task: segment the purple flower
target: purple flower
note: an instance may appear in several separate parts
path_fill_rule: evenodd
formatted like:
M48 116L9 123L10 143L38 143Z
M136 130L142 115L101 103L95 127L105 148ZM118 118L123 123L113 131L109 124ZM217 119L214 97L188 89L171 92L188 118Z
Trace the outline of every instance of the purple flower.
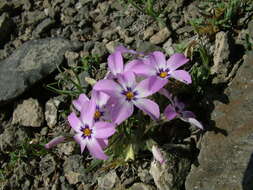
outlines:
M45 144L45 148L47 149L51 149L52 148L58 144L64 142L65 141L65 137L61 136L57 137L56 137L49 142L50 143Z
M108 109L108 105L109 106L107 103L110 97L106 94L102 92L97 92L99 91L92 90L91 97L91 99L94 99L96 106L96 110L94 116L95 121L102 120L111 120L110 113ZM88 105L91 100L84 94L80 94L78 98L72 102L75 108L79 111L81 111L82 108L86 108L87 110Z
M178 118L184 121L192 124L197 127L201 129L203 129L203 127L201 123L195 119L195 115L193 112L185 110L185 104L179 101L177 97L175 97L173 98L171 94L165 89L163 89L159 91L159 92L167 97L171 102L171 104L166 107L164 111L164 114L168 120L172 120L173 119Z
M86 146L92 156L98 159L104 160L108 158L108 156L104 154L103 149L106 146L107 142L107 138L114 134L115 132L115 125L111 123L102 121L95 122L94 120L94 116L96 109L96 105L94 100L90 100L87 108L83 108L81 109L80 118L79 118L73 113L72 113L68 116L68 120L71 126L77 134L74 137L74 138L78 144L79 142L81 149L81 154L84 150Z
M126 53L137 54L143 55L143 53L137 52L133 50L128 49L123 46L118 46L115 51L115 52L111 54L108 58L108 61L109 73L106 78L109 79L113 79L117 78L117 75L122 73L126 71L124 67L124 63L122 54Z
M152 148L152 153L155 159L156 160L160 162L160 164L162 164L166 161L165 160L159 148L155 145L153 145Z
M111 110L112 119L115 123L119 125L121 123L126 119L132 115L134 109L134 105L149 115L154 119L158 119L160 115L159 106L154 102L144 97L149 96L160 90L167 82L156 77L150 77L144 80L137 84L135 78L134 72L125 72L122 74L118 74L117 82L107 79L102 80L95 84L94 89L106 93L112 97L112 101L114 106Z
M127 64L125 69L129 71L132 71L138 75L145 76L156 76L162 79L166 79L170 78L170 77L190 85L191 81L192 83L190 74L187 71L183 70L176 70L180 67L188 62L188 59L182 54L177 53L173 55L166 61L165 55L162 52L156 51L142 59L137 59Z

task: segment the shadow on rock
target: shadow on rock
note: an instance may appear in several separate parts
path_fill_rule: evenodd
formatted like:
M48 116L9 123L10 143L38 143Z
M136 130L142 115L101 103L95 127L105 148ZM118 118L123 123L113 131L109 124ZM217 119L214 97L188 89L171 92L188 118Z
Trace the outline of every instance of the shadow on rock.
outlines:
M252 190L253 188L253 153L252 153L247 167L244 174L243 178L242 183L243 190Z

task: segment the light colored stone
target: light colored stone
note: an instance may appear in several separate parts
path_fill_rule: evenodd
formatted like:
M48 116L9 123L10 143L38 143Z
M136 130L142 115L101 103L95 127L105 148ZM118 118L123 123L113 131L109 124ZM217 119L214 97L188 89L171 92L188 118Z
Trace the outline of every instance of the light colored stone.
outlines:
M104 176L103 177L99 177L98 180L98 189L105 190L109 190L113 189L114 186L118 183L119 183L119 179L115 171L112 171L110 172Z
M57 121L57 117L58 107L60 103L60 101L56 99L51 99L47 101L45 107L45 119L47 123L47 125L51 128L52 128L56 125Z
M115 49L119 44L118 40L114 41L110 41L110 42L106 44L106 48L109 53L113 53L115 50Z
M150 42L153 44L160 44L164 42L164 41L168 39L168 38L171 34L171 33L167 27L166 27L162 29L157 33L155 34L150 38Z
M154 33L154 28L151 26L147 28L143 33L143 40L148 40Z
M230 65L229 58L230 50L229 52L228 34L222 31L216 34L214 53L213 63L213 65L211 68L211 74L216 75L216 78L214 79L214 83L226 82L225 80L228 74L229 67Z
M142 183L136 183L132 185L128 190L155 190L155 188L149 185Z
M42 107L40 106L38 101L32 98L26 100L24 100L22 104L19 104L15 110L14 109L12 124L17 124L29 127L39 127L43 124L44 120L44 115L42 109Z
M155 161L151 162L150 173L153 177L156 185L159 190L172 190L173 180L173 176L172 174L167 172L166 170L166 166L168 165L162 164L162 165L159 163Z
M166 54L170 56L175 53L175 52L172 46L172 38L169 38L163 45L163 49L165 50Z
M70 171L66 174L65 175L66 178L70 184L75 184L79 182L79 179L80 173L72 172L74 171Z

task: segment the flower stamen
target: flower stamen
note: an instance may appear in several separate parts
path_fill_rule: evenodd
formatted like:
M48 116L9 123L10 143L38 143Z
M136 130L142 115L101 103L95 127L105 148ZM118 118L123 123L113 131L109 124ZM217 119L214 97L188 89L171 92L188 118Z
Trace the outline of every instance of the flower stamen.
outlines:
M128 100L132 100L134 97L134 93L130 91L128 91L125 95L127 99Z
M94 119L97 120L102 116L102 113L98 110L97 109L94 115Z
M168 72L162 71L164 72L162 72L158 75L162 78L164 78L168 76Z

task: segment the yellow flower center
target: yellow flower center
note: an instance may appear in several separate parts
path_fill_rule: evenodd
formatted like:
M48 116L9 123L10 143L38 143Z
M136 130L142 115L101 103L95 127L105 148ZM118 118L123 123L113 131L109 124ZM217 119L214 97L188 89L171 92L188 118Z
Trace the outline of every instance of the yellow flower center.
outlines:
M162 72L158 75L162 78L163 78L167 77L168 73L166 72Z
M83 130L83 134L86 136L90 136L92 134L92 130L88 128L86 128Z
M130 100L134 97L134 93L130 91L125 94L128 100Z
M94 115L94 118L97 119L99 119L101 116L101 111L100 113L97 109Z

